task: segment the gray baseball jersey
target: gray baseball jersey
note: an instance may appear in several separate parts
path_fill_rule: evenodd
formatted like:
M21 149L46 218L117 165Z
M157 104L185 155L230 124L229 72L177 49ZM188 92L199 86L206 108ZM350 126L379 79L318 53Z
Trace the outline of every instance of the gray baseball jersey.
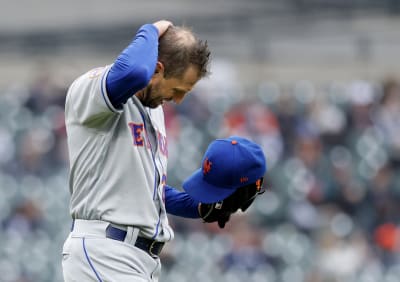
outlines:
M67 94L65 111L70 163L70 178L69 183L71 195L70 211L73 218L91 220L102 220L117 224L139 227L142 236L155 239L159 241L170 241L173 237L173 232L168 223L164 201L164 192L163 185L166 179L168 154L163 110L161 105L154 109L144 108L135 96L130 99L119 109L114 108L108 98L105 85L105 79L110 66L90 70L74 81L70 87Z

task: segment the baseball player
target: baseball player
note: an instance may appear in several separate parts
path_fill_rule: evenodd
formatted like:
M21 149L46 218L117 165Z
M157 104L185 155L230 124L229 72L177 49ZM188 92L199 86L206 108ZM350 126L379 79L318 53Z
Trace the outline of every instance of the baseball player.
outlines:
M187 28L173 26L171 22L163 20L141 26L133 41L125 48L112 65L94 69L77 78L70 86L67 94L65 110L70 166L70 212L73 219L71 230L64 244L62 266L65 281L158 281L161 269L159 255L165 242L172 240L174 235L167 218L167 212L190 218L202 217L206 221L228 221L227 215L212 211L214 204L201 203L193 197L166 185L166 178L168 153L162 104L166 101L172 101L179 104L201 78L207 75L210 52L206 42L199 39ZM211 164L210 176L215 167Z

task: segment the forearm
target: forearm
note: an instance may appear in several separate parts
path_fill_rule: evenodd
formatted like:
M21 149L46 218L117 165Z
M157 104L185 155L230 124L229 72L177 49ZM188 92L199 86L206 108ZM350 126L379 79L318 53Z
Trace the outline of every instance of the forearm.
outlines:
M158 57L158 30L153 24L146 24L140 28L131 44L120 54L112 66L106 78L106 87L108 96L114 107L119 107L138 91L146 86L154 73Z
M198 218L200 217L198 209L199 202L190 197L187 193L181 192L174 188L167 185L165 185L165 201L166 211L171 214L178 216L189 218Z

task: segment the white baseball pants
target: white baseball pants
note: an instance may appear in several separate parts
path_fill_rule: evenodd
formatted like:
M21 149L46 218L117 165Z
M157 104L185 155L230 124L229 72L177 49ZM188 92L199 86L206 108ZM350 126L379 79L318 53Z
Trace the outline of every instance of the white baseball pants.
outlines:
M63 274L65 282L88 282L92 281L101 282L150 282L157 282L159 278L161 270L161 263L159 258L154 258L142 250L134 246L137 237L138 229L128 228L126 237L124 242L106 238L106 229L109 223L102 221L75 220L73 231L69 235L64 244L62 254L62 264Z

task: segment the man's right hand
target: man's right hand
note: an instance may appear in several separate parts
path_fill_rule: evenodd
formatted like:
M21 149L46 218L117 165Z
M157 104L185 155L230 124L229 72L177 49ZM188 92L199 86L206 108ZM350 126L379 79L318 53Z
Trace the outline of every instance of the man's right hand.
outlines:
M173 23L169 21L165 20L162 20L158 21L153 23L153 24L158 30L159 37L161 37L166 31L170 26L173 26Z

